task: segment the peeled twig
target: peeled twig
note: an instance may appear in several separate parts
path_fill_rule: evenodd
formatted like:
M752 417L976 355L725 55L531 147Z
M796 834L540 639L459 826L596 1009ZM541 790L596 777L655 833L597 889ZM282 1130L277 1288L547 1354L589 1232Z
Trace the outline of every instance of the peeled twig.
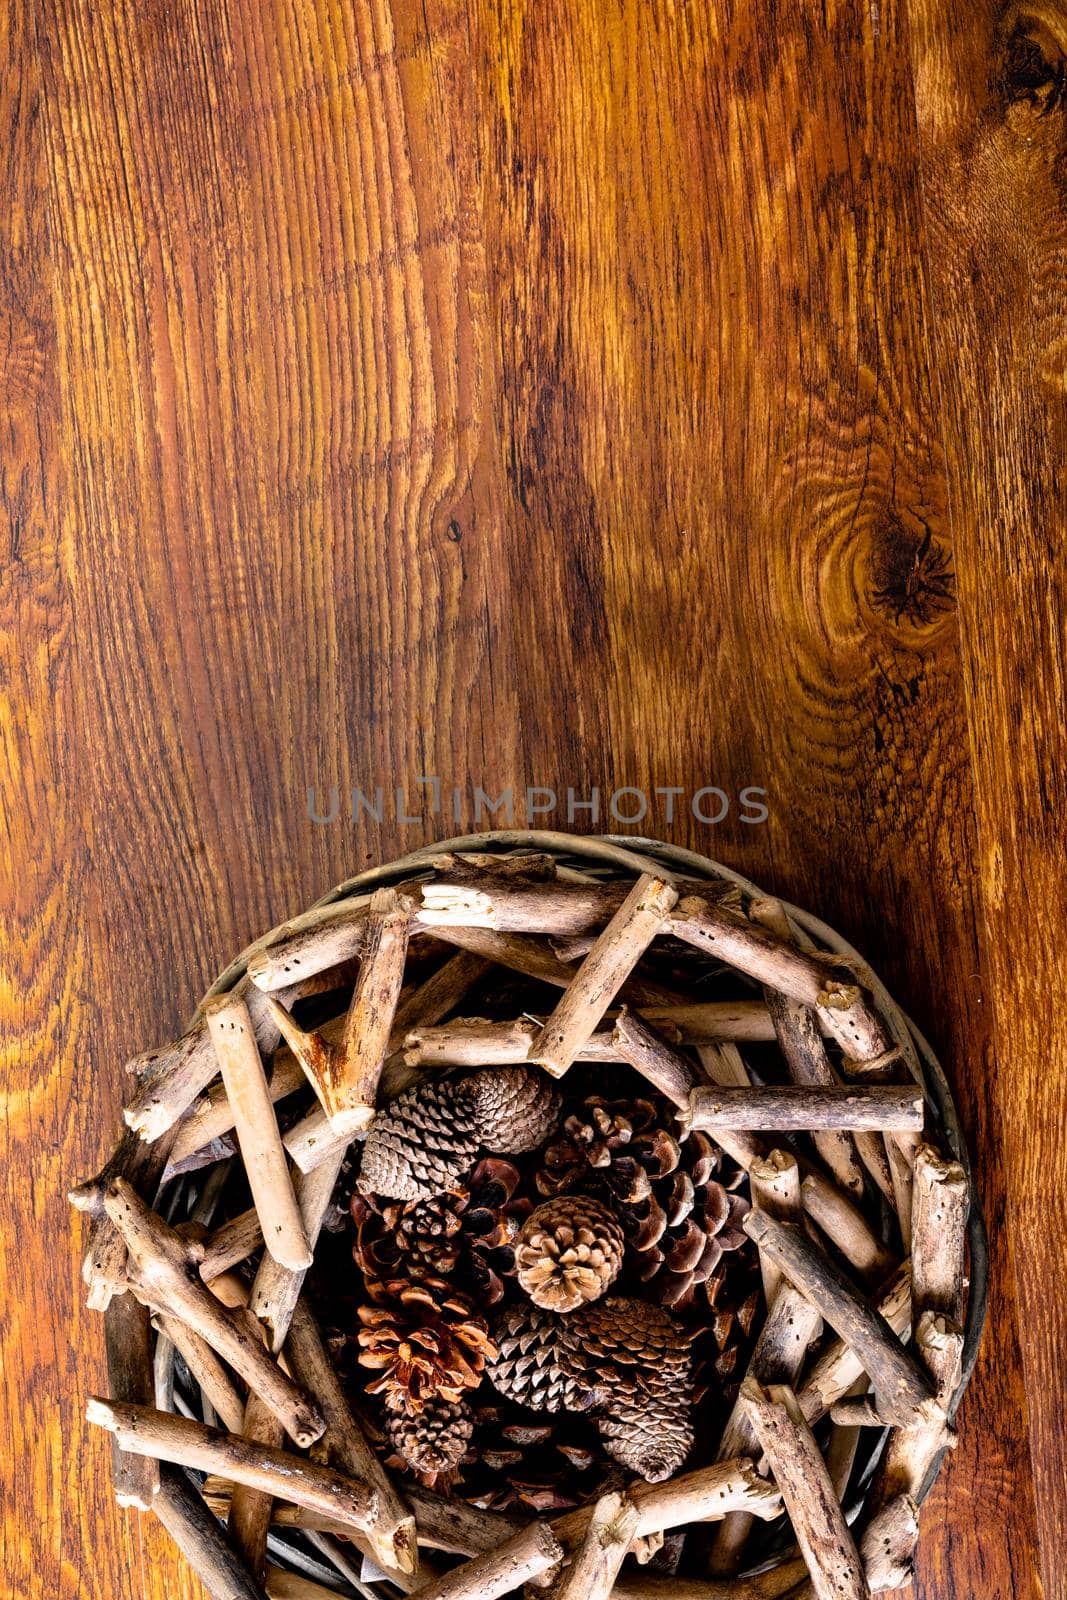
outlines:
M874 1310L821 1250L810 1242L798 1227L778 1221L755 1209L744 1219L745 1230L762 1251L767 1252L786 1278L806 1295L840 1336L853 1347L872 1380L882 1414L904 1425L918 1421L934 1397L928 1379L900 1344L884 1319Z
M557 956L548 942L526 935L479 927L440 926L433 927L435 936L485 960L539 981L561 988L567 987L574 976L573 968Z
M943 1159L932 1147L923 1145L916 1155L913 1192L912 1291L916 1318L926 1310L941 1312L959 1323L963 1316L966 1224L970 1198L967 1176L959 1162Z
M635 1483L626 1492L639 1513L635 1538L661 1532L690 1523L718 1520L735 1511L748 1511L762 1520L773 1520L781 1511L781 1500L777 1490L759 1475L749 1457L736 1457L717 1464L680 1475L661 1484ZM591 1516L591 1507L584 1507L553 1520L552 1526L560 1540L570 1549L584 1536Z
M209 1034L214 1047L226 1093L233 1110L239 1149L267 1249L281 1264L295 1269L311 1265L312 1255L299 1211L249 1014L244 1001L229 994L208 1001L204 1008Z
M305 1301L301 1297L294 1310L285 1351L296 1378L316 1399L328 1423L324 1439L331 1456L349 1476L361 1479L377 1492L377 1510L366 1531L376 1555L386 1566L410 1574L418 1569L415 1517L394 1486L351 1411L338 1375L324 1348L317 1325Z
M156 1310L176 1316L192 1328L265 1399L296 1443L306 1448L323 1432L324 1420L239 1319L227 1311L195 1275L197 1251L164 1223L136 1194L127 1182L120 1179L113 1184L106 1201L107 1211L126 1241L130 1256L130 1282L136 1293Z
M691 1062L684 1056L661 1034L640 1016L622 1006L612 1033L612 1043L624 1061L640 1073L679 1108L684 1108L694 1087L695 1075Z
M106 1311L113 1297L124 1292L126 1285L127 1247L107 1213L104 1199L112 1183L120 1178L129 1182L136 1191L150 1199L154 1198L166 1166L172 1135L167 1133L154 1145L148 1146L131 1130L127 1129L101 1172L69 1193L71 1203L88 1214L90 1219L81 1275L88 1287L87 1304L91 1310Z
M202 1279L206 1282L244 1261L263 1244L263 1236L259 1216L254 1208L240 1214L218 1228L202 1242L199 1269Z
M159 1330L174 1346L185 1362L192 1376L228 1431L240 1432L244 1423L245 1402L237 1390L227 1369L207 1342L177 1317L159 1312L154 1320ZM116 1400L128 1398L117 1393L111 1385L111 1397Z
M822 1038L819 1018L814 1008L764 985L764 996L787 1071L792 1081L801 1085L831 1087L837 1080ZM862 1195L864 1188L863 1173L851 1136L833 1129L813 1132L813 1142L819 1156L843 1190L853 1195ZM783 940L791 940L795 936L781 903L768 897L751 901L749 917ZM797 942L804 948L804 940L797 935Z
M961 1329L945 1315L928 1310L922 1313L915 1331L914 1348L934 1384L940 1411L928 1420L908 1428L894 1428L887 1443L882 1469L882 1494L887 1499L900 1493L921 1497L931 1470L944 1451L955 1446L956 1436L947 1419L962 1374L963 1336Z
M802 1180L801 1195L805 1213L837 1247L844 1255L857 1275L869 1282L882 1282L895 1264L893 1256L877 1237L859 1210L845 1194L824 1180L820 1174L808 1171Z
M797 1584L805 1578L808 1569L801 1558L794 1558L768 1571L747 1579L704 1580L696 1578L674 1577L653 1578L622 1575L615 1587L613 1600L778 1600L787 1596L792 1600Z
M199 1494L192 1488L184 1474L168 1466L162 1469L160 1490L154 1499L152 1509L191 1566L212 1600L264 1600L264 1591L256 1582L229 1543L215 1518Z
M709 1132L721 1128L752 1131L807 1131L830 1128L846 1131L861 1129L907 1132L923 1128L923 1098L920 1089L879 1085L860 1087L748 1087L726 1088L698 1086L691 1093L691 1127Z
M218 1066L205 1019L202 1014L176 1044L144 1054L136 1063L138 1091L124 1111L125 1122L149 1142L154 1141L182 1117L216 1075ZM244 1000L249 1010L258 1047L267 1056L278 1040L278 1031L256 988L246 976L241 978L230 992L234 998ZM288 988L282 997L289 1006L304 992L297 985Z
M616 1491L601 1497L594 1506L586 1532L553 1596L553 1600L609 1600L614 1583L636 1533L638 1514L632 1502Z
M218 1473L271 1495L276 1495L325 1513L346 1525L364 1531L375 1510L375 1494L365 1485L293 1455L175 1415L150 1408L115 1403L94 1396L87 1405L87 1420L114 1433L123 1449L203 1471Z
M918 1507L914 1499L904 1493L885 1503L874 1515L860 1539L860 1551L865 1564L868 1584L872 1593L908 1587L914 1579L914 1556L919 1534Z
M886 1425L885 1420L880 1414L872 1396L858 1396L837 1401L830 1409L830 1414L834 1423L846 1428L861 1428L868 1427L881 1428Z
M829 1345L807 1375L797 1396L807 1419L812 1426L827 1413L835 1402L847 1394L865 1373L863 1359L851 1345L841 1338ZM911 1323L910 1264L905 1264L899 1269L882 1294L877 1304L877 1312L894 1335L901 1338L907 1335Z
M791 1388L777 1385L766 1389L753 1379L747 1377L740 1392L783 1498L801 1550L807 1562L817 1600L866 1600L870 1593L863 1566L818 1447Z
M247 1482L235 1481L228 1516L228 1530L231 1540L249 1568L258 1579L263 1577L266 1566L267 1540L272 1516L273 1492ZM278 1452L283 1444L282 1430L276 1419L255 1393L250 1393L239 1432L241 1439L251 1445L260 1445Z
M487 877L472 876L442 878L422 885L422 908L417 914L417 921L433 930L450 926L483 927L509 932L549 935L555 939L578 937L602 927L617 913L635 887L635 881L575 884L562 881L538 885L506 884ZM728 882L678 880L676 892L686 893L696 889L708 902L736 902L737 888Z
M284 1344L306 1274L306 1269L293 1270L282 1266L266 1254L259 1267L249 1298L249 1308L268 1331L270 1349L277 1354ZM331 1201L344 1154L343 1147L311 1173L298 1173L294 1185L306 1233L313 1250Z
M247 971L250 982L262 992L274 993L361 954L367 915L367 903L354 906L329 907L324 913L323 920L315 925L293 931L281 929L271 944L254 954L249 960Z
M677 891L663 880L644 873L637 881L578 970L532 1047L530 1056L554 1076L562 1076L609 1007L614 996L663 925L664 919L677 899Z
M909 1133L896 1133L886 1139L885 1146L894 1194L894 1207L898 1220L905 1252L910 1252L912 1240L912 1212L913 1172L915 1159L922 1142L921 1133L914 1131Z
M758 1206L771 1216L790 1221L799 1221L802 1214L800 1172L796 1157L789 1152L774 1148L766 1157L752 1162L749 1168L750 1191L753 1205ZM773 1306L781 1281L781 1273L767 1255L761 1255L760 1264L766 1304L769 1310Z
M533 1522L493 1550L472 1558L446 1575L415 1591L413 1600L498 1600L560 1565L564 1553L552 1530L544 1522Z
M372 895L367 917L363 958L340 1042L333 1044L320 1033L303 1031L284 1008L268 997L266 1002L278 1028L307 1075L336 1134L351 1136L369 1126L374 1114L378 1081L386 1058L390 1034L400 995L409 937L411 902L392 889L379 889Z
M751 923L741 913L710 904L702 894L681 898L670 918L669 933L779 992L812 1006L816 1005L833 977L833 971L822 957L798 950L790 943Z

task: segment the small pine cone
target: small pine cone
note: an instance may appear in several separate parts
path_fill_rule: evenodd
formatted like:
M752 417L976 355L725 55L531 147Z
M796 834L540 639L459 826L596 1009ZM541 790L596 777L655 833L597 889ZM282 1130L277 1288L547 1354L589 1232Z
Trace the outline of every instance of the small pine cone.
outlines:
M514 1155L535 1150L556 1130L562 1110L562 1095L557 1085L544 1072L531 1067L515 1066L476 1073L464 1081L462 1089L470 1098L472 1125L481 1145L491 1151Z
M551 1413L588 1410L600 1397L594 1380L586 1375L580 1352L568 1337L566 1320L528 1306L517 1306L507 1312L492 1333L498 1353L487 1362L486 1374L493 1386L504 1396L531 1409Z
M386 1417L386 1433L395 1450L415 1471L428 1475L435 1475L449 1471L456 1467L468 1450L473 1433L473 1417L469 1406L464 1402L453 1403L437 1398L427 1403L420 1411L412 1413L403 1405L389 1406Z
M479 1147L479 1134L472 1128L469 1097L463 1092L466 1086L448 1080L427 1083L404 1092L376 1116L363 1148L359 1185L360 1191L408 1201L429 1198L453 1187L472 1166Z
M414 1413L435 1399L459 1403L463 1390L478 1387L486 1361L497 1355L485 1322L467 1297L443 1282L431 1278L417 1283L402 1281L365 1284L374 1302L359 1307L359 1364L382 1374L366 1388L368 1393L382 1396L391 1409L403 1406Z
M616 1278L622 1265L625 1239L619 1222L601 1202L583 1195L563 1195L538 1207L526 1221L519 1236L515 1257L519 1284L538 1307L562 1313L570 1312L602 1295Z

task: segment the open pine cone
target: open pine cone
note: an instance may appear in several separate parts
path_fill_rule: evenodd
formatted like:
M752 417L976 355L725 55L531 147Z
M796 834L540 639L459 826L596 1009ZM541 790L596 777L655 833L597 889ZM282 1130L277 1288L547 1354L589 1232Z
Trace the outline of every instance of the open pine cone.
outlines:
M622 1228L613 1213L595 1198L579 1195L563 1195L536 1208L525 1222L518 1240L515 1254L518 1282L538 1307L565 1313L600 1297L617 1277L622 1264L624 1244Z
M704 1133L696 1132L680 1143L668 1129L673 1118L666 1105L647 1098L612 1100L590 1095L564 1123L560 1138L546 1148L535 1181L540 1194L555 1196L579 1190L599 1196L620 1218L627 1244L636 1256L636 1271L648 1297L676 1312L692 1307L699 1291L708 1283L725 1254L748 1246L741 1224L750 1206L738 1191L745 1175Z
M359 1307L359 1364L382 1373L366 1392L383 1397L388 1410L406 1409L408 1413L418 1413L430 1400L458 1403L466 1390L478 1386L486 1360L497 1353L484 1321L467 1298L442 1281L430 1277L422 1282L388 1281L366 1285L374 1303Z
M431 1480L454 1469L468 1450L474 1429L474 1421L470 1407L465 1401L453 1402L435 1396L413 1413L400 1398L393 1398L386 1405L386 1432L391 1444L406 1463L423 1476Z

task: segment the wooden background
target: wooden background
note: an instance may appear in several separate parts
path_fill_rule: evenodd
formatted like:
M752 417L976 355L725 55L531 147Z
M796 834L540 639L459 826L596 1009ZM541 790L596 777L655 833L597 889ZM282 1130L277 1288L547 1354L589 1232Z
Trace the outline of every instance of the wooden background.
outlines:
M827 917L876 962L942 1052L981 1169L996 1266L989 1337L962 1419L962 1443L925 1511L921 1600L1067 1594L1067 1305L1061 1291L1067 1212L1067 970L1064 965L1064 491L1067 221L1066 7L964 0L328 0L8 0L0 6L0 439L0 748L4 837L2 962L3 1452L9 1479L0 1563L14 1596L191 1600L197 1590L156 1529L112 1508L103 1444L81 1438L84 1397L102 1383L101 1328L84 1312L64 1189L97 1165L114 1136L127 1056L176 1032L209 978L239 947L359 866L457 830L415 798L419 774L466 787L460 824L474 824L470 786L766 788L768 823L707 826L654 806L645 827L705 850ZM420 822L312 823L305 791L405 785Z

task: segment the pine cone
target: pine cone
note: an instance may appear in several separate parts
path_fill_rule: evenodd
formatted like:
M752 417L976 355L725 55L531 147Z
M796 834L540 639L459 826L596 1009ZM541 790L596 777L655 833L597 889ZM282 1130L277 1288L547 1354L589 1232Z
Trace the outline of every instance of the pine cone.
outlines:
M565 1122L561 1138L546 1149L535 1183L540 1193L553 1196L580 1188L599 1196L617 1212L628 1244L636 1256L636 1270L649 1298L680 1312L696 1305L698 1291L709 1282L725 1253L740 1250L755 1256L741 1225L749 1203L736 1190L745 1176L705 1134L697 1132L680 1145L666 1128L674 1113L649 1099L610 1101L593 1095Z
M455 1468L467 1452L473 1435L474 1421L470 1407L464 1402L447 1402L438 1395L413 1414L402 1404L387 1406L386 1432L392 1446L408 1465L421 1474L432 1477Z
M564 1417L545 1415L535 1418L499 1398L474 1405L474 1436L453 1491L459 1498L482 1509L503 1512L526 1508L540 1515L564 1511L583 1504L602 1493L607 1479L619 1472L606 1456L593 1423L570 1413Z
M466 1297L435 1278L418 1283L400 1281L366 1284L375 1304L360 1306L359 1364L382 1372L366 1392L383 1396L390 1410L405 1408L413 1414L433 1399L458 1403L465 1389L478 1386L486 1361L497 1354L486 1324Z
M460 1086L454 1080L430 1081L405 1091L376 1116L364 1145L359 1181L359 1191L409 1201L428 1198L453 1187L472 1166L480 1141L471 1126L469 1107L459 1093Z
M503 1278L515 1274L514 1247L522 1224L531 1209L530 1201L516 1195L520 1175L514 1164L495 1158L479 1161L463 1188L411 1202L383 1201L372 1195L353 1195L350 1208L355 1228L354 1259L366 1280L444 1278L460 1272L469 1281L479 1305L495 1305L503 1295Z
M565 1313L602 1295L618 1275L623 1260L623 1230L614 1215L600 1201L583 1195L565 1195L539 1206L526 1221L519 1236L515 1256L518 1282L538 1307Z
M563 1319L547 1312L524 1305L508 1309L492 1334L498 1352L487 1364L486 1373L491 1383L502 1395L534 1410L552 1413L587 1410L600 1399L595 1380L588 1374L571 1330L574 1319Z
M535 1150L555 1131L562 1109L562 1094L557 1084L545 1073L532 1067L515 1066L478 1072L463 1081L462 1088L470 1098L472 1124L484 1149L514 1155Z
M359 1187L362 1193L409 1201L428 1198L455 1187L471 1168L479 1147L514 1154L532 1150L542 1143L558 1123L562 1102L560 1090L545 1074L533 1068L518 1066L472 1074L468 1079L430 1081L406 1091L376 1116L363 1148Z
M599 1373L605 1414L597 1423L607 1451L625 1467L652 1482L661 1482L681 1467L694 1444L692 1362L689 1346L696 1333L679 1325L663 1309L637 1300L612 1298L585 1309L580 1315L583 1357L590 1369Z

